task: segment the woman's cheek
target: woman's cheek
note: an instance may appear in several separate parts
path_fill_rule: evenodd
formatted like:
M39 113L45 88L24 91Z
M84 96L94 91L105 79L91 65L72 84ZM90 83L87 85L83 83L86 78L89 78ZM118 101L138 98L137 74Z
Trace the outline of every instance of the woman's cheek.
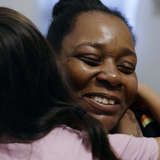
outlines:
M77 60L73 60L75 59L71 60L68 60L67 64L64 65L66 69L66 76L68 81L71 86L72 87L77 90L81 89L85 86L88 81L88 80L92 73L91 72L89 66L88 66L82 62Z
M126 87L126 91L127 89L125 96L126 94L126 97L127 105L131 105L134 100L137 93L138 86L138 82L137 79L136 74L134 74L128 78L127 77L125 81Z

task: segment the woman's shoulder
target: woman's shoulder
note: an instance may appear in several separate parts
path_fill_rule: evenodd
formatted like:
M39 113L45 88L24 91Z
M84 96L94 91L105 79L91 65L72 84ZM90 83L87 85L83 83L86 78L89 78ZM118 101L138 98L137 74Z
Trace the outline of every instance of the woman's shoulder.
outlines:
M43 156L49 156L48 160L54 159L59 160L82 160L86 159L88 160L92 160L92 156L91 152L89 148L86 148L86 137L85 133L79 131L66 126L59 126L61 127L57 127L48 134L47 136L40 140L34 143L34 148L36 151L34 152L38 152L42 153L43 151ZM39 147L40 147L38 150L36 149ZM57 158L58 156L59 158L59 159Z
M78 131L66 126L61 126L52 130L49 134L42 138L30 144L14 143L4 144L0 144L0 160L2 159L9 160L29 160L27 159L34 160L54 160L52 159L61 160L84 160L84 159L88 160L92 160L92 156L91 151L86 148L84 144L86 138L85 133Z
M119 134L114 134L112 135L108 135L109 139L109 141L113 149L117 155L119 157L124 160L129 160L127 159L133 160L137 159L142 160L147 160L151 159L153 160L157 160L159 155L159 147L157 141L153 138L140 137L136 137L131 135Z

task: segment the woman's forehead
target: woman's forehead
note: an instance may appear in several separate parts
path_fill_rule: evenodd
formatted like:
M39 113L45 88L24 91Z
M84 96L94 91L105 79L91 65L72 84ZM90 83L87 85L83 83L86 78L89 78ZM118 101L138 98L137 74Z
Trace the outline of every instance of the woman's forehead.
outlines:
M76 22L74 26L72 31L67 35L65 37L63 41L62 42L62 48L75 48L75 47L84 43L102 44L102 45L107 47L111 47L111 48L116 46L118 47L129 48L133 50L134 50L134 43L131 32L130 31L128 27L123 20L118 17L107 14L100 12L95 11L93 12L87 12L83 13L77 17Z

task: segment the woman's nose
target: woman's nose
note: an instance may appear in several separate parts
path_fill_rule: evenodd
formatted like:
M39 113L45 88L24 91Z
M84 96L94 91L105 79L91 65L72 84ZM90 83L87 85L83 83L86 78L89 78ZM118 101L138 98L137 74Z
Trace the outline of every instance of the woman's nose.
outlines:
M102 83L106 85L111 88L120 89L122 85L121 78L120 74L115 63L111 61L107 61L109 62L106 62L101 66L96 78L98 82Z

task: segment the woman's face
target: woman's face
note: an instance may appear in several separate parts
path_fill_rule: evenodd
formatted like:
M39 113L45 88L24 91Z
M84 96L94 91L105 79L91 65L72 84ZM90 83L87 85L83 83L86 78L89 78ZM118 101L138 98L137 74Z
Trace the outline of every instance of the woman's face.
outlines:
M136 63L136 56L134 48L134 44L132 36L126 24L119 18L111 15L96 11L90 11L79 15L76 20L75 25L73 29L69 34L65 36L62 42L62 47L60 52L59 57L60 62L63 67L65 75L69 83L70 92L73 97L77 98L83 102L83 107L92 115L103 123L108 130L111 130L118 122L128 107L133 102L137 89L137 80L135 71Z

